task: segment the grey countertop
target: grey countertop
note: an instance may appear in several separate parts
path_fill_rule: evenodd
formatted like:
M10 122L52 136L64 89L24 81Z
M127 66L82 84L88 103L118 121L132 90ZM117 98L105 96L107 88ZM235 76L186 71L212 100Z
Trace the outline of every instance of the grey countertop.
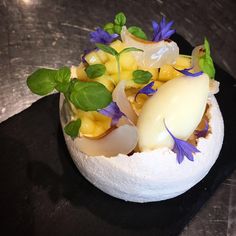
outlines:
M155 19L159 21L163 15L175 22L176 31L194 46L202 43L204 36L210 40L214 61L233 76L236 72L235 62L236 54L235 38L236 34L236 5L234 0L224 1L216 0L212 1L202 0L187 1L153 0L148 1L140 0L121 0L117 1L105 0L96 1L68 0L0 0L0 6L0 101L0 122L30 106L39 97L30 93L26 86L25 81L28 74L40 67L55 67L75 65L79 63L81 53L88 45L88 33L98 26L102 26L107 22L111 21L117 12L122 11L127 15L130 25L136 25L151 30L151 20ZM214 195L205 205L184 230L181 236L204 235L226 235L231 236L236 235L236 171L218 189Z

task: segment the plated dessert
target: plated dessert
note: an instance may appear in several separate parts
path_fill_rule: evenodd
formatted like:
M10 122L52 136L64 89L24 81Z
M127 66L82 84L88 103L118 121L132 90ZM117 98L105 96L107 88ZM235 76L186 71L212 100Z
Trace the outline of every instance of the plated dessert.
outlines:
M195 185L207 174L219 155L223 140L224 132L223 118L214 95L219 91L219 83L214 79L215 73L214 65L210 53L210 47L206 38L203 45L195 47L191 55L180 55L178 45L169 38L176 32L172 28L173 22L168 22L163 17L160 23L152 20L153 36L150 41L141 28L134 26L128 27L124 13L118 13L115 17L114 21L90 33L90 41L94 44L90 49L86 49L81 57L81 62L78 66L64 67L57 70L42 68L31 74L27 79L27 84L32 92L41 95L47 95L55 89L60 92L60 116L67 146L72 158L79 170L90 182L103 191L113 196L127 201L142 202L159 201L175 197L183 193Z

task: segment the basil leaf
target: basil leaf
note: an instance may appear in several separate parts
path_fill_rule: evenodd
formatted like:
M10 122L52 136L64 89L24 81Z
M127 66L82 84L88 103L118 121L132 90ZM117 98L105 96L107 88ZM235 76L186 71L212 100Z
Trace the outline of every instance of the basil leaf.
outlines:
M149 82L152 77L152 74L150 72L141 70L135 70L133 73L133 79L135 83L141 84L145 84Z
M28 75L27 81L27 85L32 92L39 95L46 95L52 92L54 89L56 85L55 76L57 72L58 71L54 70L42 68L37 70L29 76Z
M74 88L70 95L70 100L76 107L85 111L95 111L102 108L106 107L112 100L112 96L110 91L102 84L98 82L83 82L79 81L75 83Z
M114 31L116 34L120 34L122 29L123 28L119 25L115 25L114 27Z
M63 67L59 69L56 74L55 80L62 83L64 82L68 82L70 81L71 73L70 68L66 67Z
M125 25L126 21L126 17L123 12L118 13L115 17L114 22L116 25L122 26Z
M90 79L94 79L101 76L105 73L106 69L106 67L102 64L96 64L92 65L89 65L85 70L85 71L87 75Z
M57 83L57 85L55 87L56 90L62 93L66 93L68 91L70 84L71 83Z
M96 46L98 48L101 50L114 56L117 56L118 54L118 52L116 50L109 46L103 44L97 43Z
M76 138L78 136L80 127L81 127L81 120L79 119L72 121L67 124L64 128L65 133L73 138Z
M108 23L104 26L104 30L110 34L114 34L115 33L114 28L114 24L112 23Z
M144 31L140 28L135 26L132 26L128 28L128 31L135 36L142 39L147 40L147 37Z
M119 55L121 55L121 54L133 51L137 51L144 52L142 51L144 50L133 47L129 47L127 48L126 48L119 52Z

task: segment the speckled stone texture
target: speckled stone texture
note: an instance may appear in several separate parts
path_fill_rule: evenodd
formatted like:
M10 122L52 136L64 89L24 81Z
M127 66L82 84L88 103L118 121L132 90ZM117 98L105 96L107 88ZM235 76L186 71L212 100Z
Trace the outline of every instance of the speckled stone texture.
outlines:
M40 67L54 67L75 65L79 63L80 55L89 44L87 34L97 26L102 26L113 18L117 12L124 11L128 18L129 25L142 26L147 31L151 30L151 19L160 20L162 15L175 21L175 27L178 33L193 45L201 44L205 35L211 43L212 54L216 63L235 77L236 69L234 65L236 57L235 37L236 33L236 4L234 0L224 1L217 0L209 1L205 0L191 1L152 0L148 1L121 0L117 1L107 0L94 1L70 0L0 0L0 7L0 122L31 105L39 97L31 94L26 87L25 80L28 74ZM227 235L231 236L236 235L236 172L224 182L212 198L185 229L182 235Z

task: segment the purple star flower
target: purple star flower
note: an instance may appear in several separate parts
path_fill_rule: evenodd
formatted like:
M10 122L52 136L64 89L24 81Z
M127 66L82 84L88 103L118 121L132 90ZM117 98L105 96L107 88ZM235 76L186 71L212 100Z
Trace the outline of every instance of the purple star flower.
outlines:
M138 91L136 95L135 96L135 102L137 97L139 94L145 94L149 96L153 95L157 90L156 88L156 90L151 87L154 85L154 81L151 82Z
M176 138L170 131L167 127L165 123L166 122L164 122L166 129L173 139L174 141L174 146L172 150L174 152L177 154L177 160L180 165L183 160L185 155L190 161L194 161L193 153L198 152L200 152L195 146L191 144L186 141Z
M121 117L126 115L122 112L121 112L118 106L115 102L111 102L108 106L102 109L99 109L98 112L104 115L112 118L112 126L116 125Z
M160 26L156 21L152 21L152 25L154 33L153 32L153 37L152 41L158 42L169 38L171 35L175 33L175 30L169 28L173 27L172 26L174 22L172 21L171 20L168 24L166 21L165 17L163 17L160 23Z
M207 134L209 129L209 125L207 121L205 119L205 125L204 129L200 130L196 130L195 133L195 135L198 137L196 138L204 137L205 138Z
M120 35L117 34L110 34L102 29L103 28L97 28L95 31L90 33L90 41L94 43L110 44L110 43Z
M189 72L189 70L193 69L192 68L191 66L191 68L187 68L182 70L176 69L178 68L174 68L175 70L187 76L194 77L195 77L199 76L203 74L203 72L201 71L194 73Z

